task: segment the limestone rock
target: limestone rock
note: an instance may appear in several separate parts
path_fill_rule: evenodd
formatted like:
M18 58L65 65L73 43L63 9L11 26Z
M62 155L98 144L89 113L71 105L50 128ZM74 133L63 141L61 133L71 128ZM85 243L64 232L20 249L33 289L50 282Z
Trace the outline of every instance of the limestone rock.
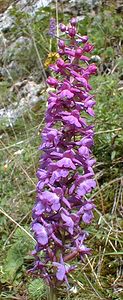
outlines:
M21 12L27 13L31 16L35 16L36 12L43 6L47 6L51 1L52 0L19 0L17 1L13 1L13 5L12 3L5 12L0 14L0 31L5 32L9 31L13 26L15 23L15 19L13 15L12 17L11 11L14 9Z
M9 30L14 24L14 18L15 17L11 16L10 12L13 7L11 4L9 7L4 13L0 14L0 31L5 32Z
M34 62L32 61L31 60L33 46L32 44L32 40L29 38L21 36L12 43L7 47L5 49L3 53L2 58L3 66L6 66L6 68L10 74L10 75L13 79L17 79L23 76L27 73L28 73L31 68L32 67Z
M28 111L35 107L37 103L43 99L44 101L44 97L41 96L41 92L44 88L45 87L41 84L36 84L34 81L30 80L26 80L18 82L11 87L9 91L10 97L14 94L16 98L16 102L14 102L11 104L6 108L1 108L0 111L0 123L2 128L4 127L13 126L18 118L20 117Z

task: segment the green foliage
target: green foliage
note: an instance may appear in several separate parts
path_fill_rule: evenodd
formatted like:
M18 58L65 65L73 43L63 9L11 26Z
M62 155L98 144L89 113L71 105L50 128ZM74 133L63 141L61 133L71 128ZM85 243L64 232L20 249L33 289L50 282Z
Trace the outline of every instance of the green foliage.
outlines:
M9 90L10 84L6 81L1 81L0 84L0 103L1 103L3 108L6 107L7 102L8 104L7 98L8 100ZM4 98L4 103L3 101Z
M28 287L29 299L31 300L35 300L44 299L44 296L46 296L46 286L44 286L44 283L42 279L38 278L33 280L29 283Z
M1 277L1 282L4 283L11 283L12 285L13 281L15 285L17 285L19 279L25 271L25 262L26 256L28 260L29 258L27 256L31 250L34 245L33 241L19 228L18 230L17 228L13 236L13 241L11 245L9 245L9 247L7 251L5 261L3 267L3 273ZM28 231L28 227L26 225L25 229Z
M119 157L122 156L122 147L123 137L122 133L123 131L122 120L123 104L122 99L123 95L123 91L119 89L119 82L118 78L115 73L114 75L98 76L98 81L96 76L92 81L92 84L95 90L97 104L95 109L96 113L95 127L96 131L95 140L95 154L99 161L105 161L106 163L110 162ZM115 132L115 128L118 129L119 127L119 132L117 129ZM98 131L102 133L98 135ZM108 130L110 132L104 132Z
M93 43L95 48L93 54L96 54L101 55L102 59L109 61L117 56L117 55L122 53L122 47L119 43L123 40L123 36L122 23L123 19L121 15L117 15L115 8L113 11L108 9L109 10L104 10L94 17L86 16L83 21L81 21L79 26L81 34L88 34L90 38L92 43Z

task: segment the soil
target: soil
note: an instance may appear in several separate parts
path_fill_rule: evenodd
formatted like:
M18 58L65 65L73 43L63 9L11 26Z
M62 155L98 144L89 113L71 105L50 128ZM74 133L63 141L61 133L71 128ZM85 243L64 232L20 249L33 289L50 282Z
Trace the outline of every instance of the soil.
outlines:
M16 2L12 0L0 0L0 13L3 13L8 7L11 3Z

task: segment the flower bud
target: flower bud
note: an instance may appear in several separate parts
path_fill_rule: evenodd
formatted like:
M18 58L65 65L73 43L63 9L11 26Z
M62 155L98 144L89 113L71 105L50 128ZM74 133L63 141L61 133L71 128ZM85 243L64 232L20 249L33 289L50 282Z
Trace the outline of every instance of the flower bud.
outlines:
M92 74L96 74L97 72L97 68L95 64L93 64L89 66L88 69L89 73Z
M47 80L47 83L52 86L55 87L59 84L58 83L57 79L54 78L49 76Z
M64 41L63 40L59 40L58 44L59 48L64 49L65 45Z
M88 40L88 36L82 36L81 38L83 43L86 43Z
M66 26L64 24L60 24L60 28L61 32L65 32L66 30Z
M93 45L92 45L89 43L85 44L85 45L83 49L85 52L91 52L93 49L94 48Z
M74 37L76 33L76 28L72 27L70 27L69 26L68 31L70 37Z
M58 67L63 67L64 65L64 60L63 60L60 58L59 58L56 63Z
M76 18L72 18L70 21L70 23L72 26L76 26L77 22L77 19Z
M82 53L82 49L81 48L77 48L75 51L75 57L77 58L81 57Z

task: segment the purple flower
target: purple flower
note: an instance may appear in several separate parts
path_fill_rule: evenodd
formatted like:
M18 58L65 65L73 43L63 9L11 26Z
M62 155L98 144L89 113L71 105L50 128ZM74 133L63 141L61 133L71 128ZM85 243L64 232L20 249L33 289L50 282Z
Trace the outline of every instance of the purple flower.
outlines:
M70 21L70 23L72 26L76 26L77 24L77 19L76 18L72 18Z
M65 32L66 30L66 26L64 24L60 24L60 28L61 32Z
M57 166L61 168L64 168L62 167L71 169L75 170L76 168L71 159L66 157L65 159L65 157L63 158L57 162Z
M84 223L89 224L92 220L93 216L92 209L96 208L95 207L95 205L93 203L89 202L87 203L86 203L82 206L78 212L79 217L81 215L82 215L82 219Z
M54 262L53 265L57 267L58 271L57 269L56 275L57 279L61 281L65 278L66 270L65 266L57 262Z
M67 274L72 270L76 268L74 267L72 267L68 265L67 266L63 260L62 256L61 255L60 262L61 263L55 262L53 262L53 266L57 267L56 278L60 281L61 281L65 280L67 283L68 284L66 273Z
M61 217L65 226L66 226L69 233L73 234L74 223L72 219L69 215L69 213L65 210L63 209L61 213Z
M62 98L66 97L66 98L70 99L75 95L69 91L70 90L64 89L60 94L61 99Z
M50 22L49 35L52 37L54 37L56 33L56 21L53 17L52 19L51 17Z
M36 238L38 243L41 245L46 245L48 242L48 237L45 227L43 226L39 223L34 223L32 226L32 228L35 234L35 238Z
M64 41L63 40L59 40L58 44L59 48L64 49L65 45Z
M57 87L58 83L57 79L50 77L48 77L47 82L48 84L54 87Z
M39 205L38 209L39 209L41 213L46 212L44 211L50 212L51 210L55 211L59 210L60 206L59 200L59 196L57 194L46 190L46 191L43 192L38 194L37 199L38 197L38 201L37 205ZM36 205L35 210L37 207Z
M96 187L96 183L94 179L88 179L86 180L81 183L80 184L77 191L77 195L80 197L85 195L86 194L91 192L92 188L95 188Z
M76 28L73 27L69 27L68 30L69 36L73 38L75 36L76 32Z
M51 88L49 92L45 121L45 127L42 132L42 143L40 147L41 153L40 164L37 173L38 181L36 202L33 209L33 218L32 229L37 242L34 253L35 259L35 265L33 270L40 272L40 276L44 278L48 284L52 285L61 283L65 281L68 285L68 277L70 272L75 268L74 263L76 258L83 259L84 254L90 254L90 249L86 247L85 242L88 235L82 228L89 224L93 218L93 210L95 207L92 200L87 200L89 195L96 186L94 175L93 167L95 160L92 155L93 138L94 134L93 127L88 120L88 115L94 118L94 113L93 108L95 104L94 97L90 92L91 88L89 81L90 77L96 73L96 66L90 63L89 53L92 51L93 47L88 41L88 36L81 37L77 32L77 21L74 17L67 28L63 23L59 26L63 36L58 43L59 47L58 51L60 56L55 63L49 67L56 75L48 77L47 82ZM51 35L54 36L55 24L54 18L50 20L52 32ZM42 259L40 260L40 253L42 250ZM70 260L71 266L67 265Z

